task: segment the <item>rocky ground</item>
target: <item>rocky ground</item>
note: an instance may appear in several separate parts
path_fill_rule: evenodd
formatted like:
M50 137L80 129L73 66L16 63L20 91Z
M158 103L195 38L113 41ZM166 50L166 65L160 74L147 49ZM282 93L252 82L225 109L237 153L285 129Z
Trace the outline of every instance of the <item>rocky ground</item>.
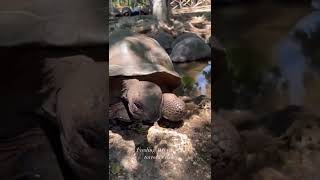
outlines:
M158 180L162 179L171 180L180 180L207 179L211 179L211 171L210 166L211 154L210 152L212 147L211 140L211 100L202 95L194 99L184 98L189 112L183 122L179 122L174 124L163 119L155 123L153 126L143 125L138 122L131 124L125 124L118 122L110 122L109 137L109 163L110 179L133 179L146 180L153 179Z
M260 115L247 111L219 111L219 116L225 120L232 122L240 133L241 139L245 153L245 162L233 177L226 178L240 180L244 179L265 180L313 180L318 179L319 175L318 169L320 162L320 118L317 116L304 110L300 110L293 108L288 108L277 112Z

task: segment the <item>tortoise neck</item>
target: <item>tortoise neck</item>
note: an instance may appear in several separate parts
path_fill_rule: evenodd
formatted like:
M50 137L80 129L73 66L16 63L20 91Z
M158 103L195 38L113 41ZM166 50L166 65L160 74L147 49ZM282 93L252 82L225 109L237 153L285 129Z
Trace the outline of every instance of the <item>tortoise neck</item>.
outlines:
M137 79L126 79L128 80L123 80L123 90L128 90L133 87L134 87L135 84L139 83L139 80Z

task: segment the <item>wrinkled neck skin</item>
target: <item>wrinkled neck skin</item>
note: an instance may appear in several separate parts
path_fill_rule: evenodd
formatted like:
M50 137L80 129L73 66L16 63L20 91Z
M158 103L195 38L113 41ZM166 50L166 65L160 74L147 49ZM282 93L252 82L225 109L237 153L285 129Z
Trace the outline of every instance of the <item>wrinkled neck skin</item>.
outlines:
M122 90L120 91L122 91L122 95L123 97L127 97L127 93L130 89L131 88L137 88L137 83L138 85L139 81L138 79L130 79L126 80L123 80L122 86L123 86Z
M137 79L130 79L126 80L123 80L122 82L121 97L119 98L123 99L121 100L127 103L132 101L132 97L129 97L128 94L129 90L134 90L139 91L138 86L139 80Z
M121 92L122 92L122 96L126 95L126 94L129 90L130 88L138 90L137 89L138 87L138 83L141 81L148 81L152 82L150 80L146 78L147 79L140 79L140 77L138 81L138 79L131 79L123 80ZM168 93L172 91L169 90L165 87L160 87L163 94L164 93Z
M120 100L121 102L121 97L123 94L123 78L121 77L114 77L109 79L109 100L108 102L109 106L118 103Z

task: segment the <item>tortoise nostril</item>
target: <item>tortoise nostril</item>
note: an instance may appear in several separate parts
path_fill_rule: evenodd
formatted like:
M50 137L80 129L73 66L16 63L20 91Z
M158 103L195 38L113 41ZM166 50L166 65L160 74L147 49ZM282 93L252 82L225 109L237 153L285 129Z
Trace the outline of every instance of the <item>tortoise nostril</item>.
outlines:
M154 122L159 120L161 118L161 114L160 111L156 110L152 112L150 117L148 118L155 121Z

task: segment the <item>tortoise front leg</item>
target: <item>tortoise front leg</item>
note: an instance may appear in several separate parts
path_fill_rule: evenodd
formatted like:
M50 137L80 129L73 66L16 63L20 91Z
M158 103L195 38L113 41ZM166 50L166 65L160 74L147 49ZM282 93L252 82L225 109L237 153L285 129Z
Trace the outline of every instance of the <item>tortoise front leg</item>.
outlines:
M182 121L186 114L186 106L183 100L176 96L175 94L171 93L163 93L162 98L163 99L162 106L162 116L168 120L176 122L181 121Z
M123 102L119 102L119 103L114 104L110 106L109 107L108 113L109 119L115 119L120 120L126 122L132 122L132 121L125 106Z

